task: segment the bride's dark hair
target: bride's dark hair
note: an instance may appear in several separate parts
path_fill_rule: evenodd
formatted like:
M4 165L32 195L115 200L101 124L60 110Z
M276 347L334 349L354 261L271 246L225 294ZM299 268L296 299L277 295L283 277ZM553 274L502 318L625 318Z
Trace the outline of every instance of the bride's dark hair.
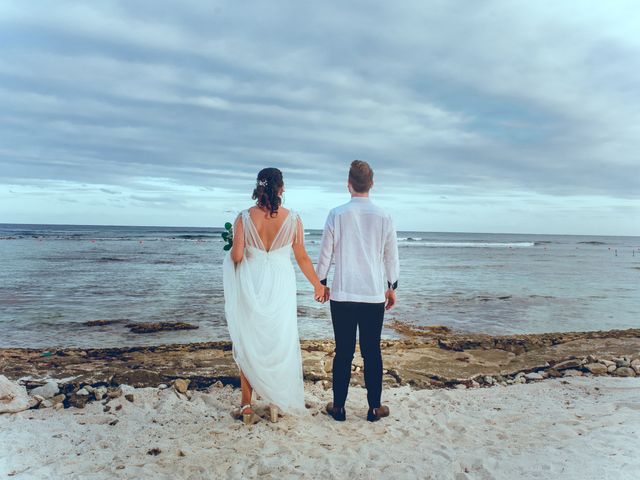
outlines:
M269 210L270 216L275 216L282 201L279 195L284 185L282 173L278 168L266 168L261 170L258 174L256 182L256 186L253 192L252 196L258 206Z

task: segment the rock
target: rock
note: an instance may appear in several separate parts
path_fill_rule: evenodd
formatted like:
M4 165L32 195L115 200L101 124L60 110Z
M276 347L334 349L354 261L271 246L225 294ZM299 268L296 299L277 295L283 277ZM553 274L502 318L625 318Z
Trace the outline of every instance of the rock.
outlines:
M598 358L591 354L586 357L586 363L594 363L598 362Z
M36 405L37 406L41 404L45 400L44 397L43 397L39 395L32 395L32 398L37 402Z
M61 404L65 401L66 397L64 394L58 394L50 399L54 406L57 404Z
M305 379L307 379L311 381L317 381L326 378L326 375L324 374L319 373L315 371L311 370L312 371L305 372Z
M132 394L127 394L124 396L127 401L128 399L128 401L133 403L134 401L134 395Z
M483 379L486 384L490 385L494 384L495 380L492 376L488 375L486 376L484 376Z
M544 378L540 373L534 372L529 373L525 374L525 378L528 380L541 380Z
M66 403L71 407L80 408L84 408L89 399L88 391L87 393L85 389L86 394L79 394L79 392L72 393L67 396Z
M623 357L623 358L616 359L616 366L619 367L628 367L630 366L630 362L627 358Z
M123 393L122 394L122 389L118 387L114 388L112 387L107 389L107 396L111 399L120 397Z
M189 380L181 379L176 379L174 382L174 386L175 390L179 392L184 394L187 390L190 382Z
M330 374L332 373L333 363L333 357L327 356L329 357L326 357L323 363L324 370L325 372ZM383 375L387 374L388 373L386 369L384 370L383 371Z
M162 331L185 330L198 329L200 326L182 322L158 322L156 323L142 323L128 324L127 326L131 332L140 334L143 333L152 333Z
M635 358L630 362L630 366L640 366L640 358Z
M607 366L607 372L609 373L613 373L616 369L617 368L615 364L614 364Z
M75 394L79 396L89 396L89 393L86 388L82 387L84 388L79 389Z
M161 384L157 386L159 387L158 388L162 390L168 388L168 385L166 384ZM213 385L218 386L219 383L220 385L221 386L222 386L222 382L218 381Z
M540 372L540 373L543 378L544 379L549 378L549 373L547 371L544 371Z
M468 387L464 384L460 383L461 384L456 384L454 388L457 389L465 389Z
M568 370L564 370L563 374L564 376L573 377L582 376L584 375L582 371L574 369L566 369Z
M94 389L93 393L95 397L98 401L102 399L107 393L107 388L102 386Z
M2 375L0 375L0 414L5 413L14 413L26 410L36 402L30 398L25 387L12 382Z
M54 406L54 403L49 399L45 399L41 404L40 402L39 408L50 408Z
M606 366L616 365L616 363L610 360L604 359L600 359L599 362L600 363L604 364Z
M476 388L478 388L480 385L477 381L473 380L471 382L471 387Z
M636 374L636 375L640 375L640 364L634 364L636 365L632 365L631 369L632 368Z
M553 366L557 371L568 369L579 367L583 364L582 363L580 359L570 359L558 363Z
M633 377L636 375L635 370L629 367L618 367L613 373L613 375L621 377Z
M89 327L110 325L112 324L121 322L121 320L115 320L99 319L101 320L96 320L88 321L84 322L84 325Z
M53 397L59 393L59 389L58 385L56 381L50 380L43 385L39 387L34 388L29 392L32 396L39 395L45 399L49 399Z
M54 410L59 410L63 408L64 408L64 404L61 402L53 405Z
M151 385L157 385L162 383L165 381L165 377L158 372L144 369L136 369L134 370L129 370L117 373L112 378L111 382L114 386L123 385L129 385L136 388L142 388Z
M517 384L522 384L526 383L526 379L525 379L524 375L520 376L519 376L514 379L514 383Z
M562 373L559 372L559 371L554 368L551 368L546 371L546 372L549 378L557 378L562 377Z
M607 372L607 366L601 363L587 363L587 364L583 366L591 373L595 375L605 375Z
M89 394L93 393L95 391L94 387L93 387L90 385L85 385L84 387Z

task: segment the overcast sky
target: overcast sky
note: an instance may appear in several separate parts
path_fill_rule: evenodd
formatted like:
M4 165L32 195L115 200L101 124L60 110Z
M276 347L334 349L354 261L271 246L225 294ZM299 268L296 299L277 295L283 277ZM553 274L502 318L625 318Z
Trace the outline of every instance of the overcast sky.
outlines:
M321 228L329 208L347 200L346 175L351 159L368 160L375 170L374 199L392 212L401 230L640 235L640 2L631 1L417 1L413 2L181 1L63 2L3 0L0 7L0 222L217 226L251 204L250 196L258 169L271 165L283 169L286 184L285 205L300 212L307 228Z

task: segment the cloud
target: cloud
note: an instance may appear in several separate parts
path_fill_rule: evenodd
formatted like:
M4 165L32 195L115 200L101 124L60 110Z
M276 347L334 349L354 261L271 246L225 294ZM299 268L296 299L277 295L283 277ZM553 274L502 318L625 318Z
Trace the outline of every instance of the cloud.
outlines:
M155 2L14 2L0 5L0 40L3 45L0 79L0 182L27 185L49 180L105 185L104 194L144 188L142 178L155 177L191 189L222 186L239 195L263 165L280 166L291 186L337 192L343 189L346 166L354 157L369 160L375 167L379 189L408 197L414 189L442 194L448 202L456 185L468 192L543 195L562 198L584 195L612 199L639 200L640 176L636 175L640 142L640 47L638 7L633 1L586 5L576 2L433 1L372 4L358 1L336 3L262 2L231 3L190 1L159 5Z

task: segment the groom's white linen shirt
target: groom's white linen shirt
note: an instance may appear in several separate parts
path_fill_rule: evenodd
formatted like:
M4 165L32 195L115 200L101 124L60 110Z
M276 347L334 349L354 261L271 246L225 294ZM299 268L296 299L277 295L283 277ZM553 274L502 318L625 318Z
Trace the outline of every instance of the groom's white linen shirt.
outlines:
M396 233L391 216L377 206L367 197L352 197L351 201L330 211L324 228L316 271L320 280L326 280L333 258L335 266L330 296L330 300L369 303L380 303L385 301L385 292L389 284L397 286L399 271L399 265Z

